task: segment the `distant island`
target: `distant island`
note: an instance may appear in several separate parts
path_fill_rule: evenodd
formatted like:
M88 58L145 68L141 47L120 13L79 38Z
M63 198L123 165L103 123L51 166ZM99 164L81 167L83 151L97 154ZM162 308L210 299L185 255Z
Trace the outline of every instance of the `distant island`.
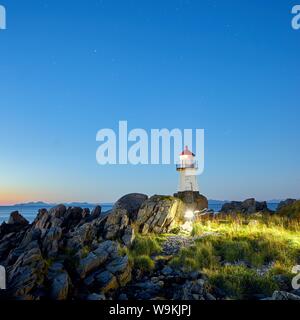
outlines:
M17 206L30 207L35 206L40 207L44 206L45 207L53 207L58 205L60 203L47 203L42 201L39 201L35 202L20 203L12 205L13 206ZM90 207L91 206L96 206L101 204L99 203L78 202L77 202L68 202L64 203L61 203L67 206L74 207L82 207L86 206ZM110 205L110 203L102 203L101 205L106 205Z
M113 203L99 203L79 202L73 202L53 203L49 203L41 201L35 201L37 202L18 203L11 206L20 206L27 207L36 206L40 207L44 206L45 207L53 207L58 205L59 204L63 204L67 206L74 207L83 207L87 206L88 207L100 205L106 206L107 205L113 205ZM221 200L209 199L208 202L212 205L220 205L231 202L231 200ZM266 201L268 203L279 203L284 200L277 199L274 199Z

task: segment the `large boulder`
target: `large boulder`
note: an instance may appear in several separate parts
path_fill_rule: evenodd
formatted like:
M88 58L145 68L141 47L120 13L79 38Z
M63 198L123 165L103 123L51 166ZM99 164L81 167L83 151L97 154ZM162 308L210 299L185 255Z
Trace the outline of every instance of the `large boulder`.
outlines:
M8 274L8 291L11 296L15 298L26 299L32 296L33 298L35 295L35 291L39 289L42 285L44 281L46 266L41 252L37 243L31 245L30 250L24 252L17 260L12 267L7 268Z
M70 284L70 280L69 276L67 272L63 272L57 275L56 275L52 281L51 288L51 298L54 300L66 300L68 296L69 288Z
M300 200L294 201L291 199L281 204L275 213L283 217L287 217L287 218L300 220Z
M25 226L29 224L29 222L17 211L10 213L10 217L8 223L9 224L16 224L23 225Z
M107 217L106 222L104 228L104 235L105 239L112 240L117 239L121 239L124 234L125 231L129 224L129 220L128 213L126 209L120 209L116 208L112 210L112 211Z
M55 262L48 267L47 281L49 284L50 296L52 300L65 300L68 298L69 290L70 292L71 281L70 277L67 271L66 271L62 262Z
M55 207L50 209L49 212L45 209L40 209L36 218L33 223L33 228L35 229L39 229L44 237L45 232L46 234L48 229L55 227L61 227L64 220L64 216L66 212L66 207L63 205L59 205Z
M84 279L87 275L96 270L106 262L108 261L110 257L116 257L118 252L118 245L116 242L112 241L105 241L100 244L97 249L96 249L88 254L87 256L80 260L79 264L77 268L77 272L81 279Z
M225 203L222 207L221 212L226 214L231 213L252 214L259 212L270 212L270 210L269 210L266 202L259 202L257 201L253 198L246 200L242 202L238 201L234 201L227 203Z
M59 242L62 236L62 229L59 227L53 227L48 230L47 231L44 236L42 242L42 248L44 255L53 258L58 254L59 248Z
M135 238L135 232L133 227L128 225L124 231L122 238L122 241L125 246L130 247L132 245Z
M109 241L102 242L97 249L92 252L85 258L80 261L77 271L85 286L86 286L91 290L97 290L103 293L117 289L118 287L126 285L131 279L131 265L127 255L123 256L119 254L119 246L117 241Z
M101 292L104 294L108 292L109 291L117 289L119 286L117 278L114 274L106 270L98 273L94 276L96 282L101 288Z
M188 210L197 211L201 211L205 209L208 209L208 199L204 196L198 192L190 191L186 191L182 192L179 192L173 195L176 197L180 199L184 202L187 211Z
M63 218L62 228L69 230L73 228L78 225L83 218L85 214L83 209L79 207L72 207L68 208L63 217Z
M20 215L18 211L16 211L11 213L8 223L4 222L1 224L0 229L0 244L4 236L14 233L17 237L17 234L19 234L25 231L29 228L29 222L21 215ZM16 243L11 244L12 245Z
M127 255L124 256L121 256L117 257L113 260L105 267L108 271L112 273L117 277L118 283L121 287L127 284L131 279L131 267L129 261L129 259Z
M68 233L66 237L65 249L66 249L71 252L73 251L77 251L87 245L90 245L93 241L93 240L97 239L97 228L95 224L96 223L86 223L78 227L73 231Z
M3 222L3 223L0 227L0 264L7 264L3 261L8 259L8 257L13 250L20 245L24 236L28 231L30 227L29 225L21 223L16 223L10 224Z
M98 205L99 206L97 206L92 210L91 217L90 216L91 220L97 219L96 218L100 217L100 216L102 212L102 207Z
M134 193L123 196L115 204L113 208L113 210L120 209L124 209L127 211L129 219L134 221L137 217L138 212L141 206L148 198L148 196L144 194Z
M300 300L300 296L287 292L283 291L275 291L272 296L269 300L293 300L298 301Z
M143 203L138 213L135 223L141 233L145 234L149 232L160 233L167 232L176 227L177 225L182 223L184 219L184 203L179 199L174 197L168 196L163 196L155 195Z
M293 205L297 200L295 199L287 199L282 201L281 201L278 206L276 211L278 212L285 207Z

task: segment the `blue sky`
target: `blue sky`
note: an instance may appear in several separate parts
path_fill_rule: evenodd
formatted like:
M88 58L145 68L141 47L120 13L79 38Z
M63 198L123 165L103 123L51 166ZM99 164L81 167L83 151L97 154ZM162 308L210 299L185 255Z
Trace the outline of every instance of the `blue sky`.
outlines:
M98 144L95 139L97 131L102 128L117 128L119 120L128 120L129 129L142 128L149 130L153 128L205 128L205 173L199 177L201 192L210 198L238 200L253 197L260 199L299 197L300 173L300 131L299 127L300 107L299 91L300 75L299 70L300 32L291 28L291 9L298 1L244 0L195 1L191 0L102 0L77 1L57 0L46 1L38 0L0 0L7 10L7 30L0 33L0 203L37 200L56 202L63 201L110 202L129 192L143 192L149 194L172 194L177 190L178 178L174 166L98 166L95 159Z

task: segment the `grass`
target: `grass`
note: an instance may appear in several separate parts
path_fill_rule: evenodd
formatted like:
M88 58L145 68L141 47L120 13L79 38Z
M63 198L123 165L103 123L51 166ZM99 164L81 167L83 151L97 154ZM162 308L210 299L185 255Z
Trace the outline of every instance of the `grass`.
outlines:
M255 270L247 268L244 266L226 266L216 270L208 270L207 273L211 284L217 287L222 289L229 297L236 299L251 299L254 295L258 294L262 294L267 296L271 296L274 291L278 289L278 286L274 280L270 275L264 276L259 276Z
M130 260L136 269L138 269L144 272L150 271L154 269L155 265L154 261L152 257L154 255L158 255L163 250L161 245L165 238L165 236L161 235L160 236L156 235L140 235L138 234L135 239L132 246L128 251L128 255Z
M225 291L226 295L235 299L247 299L255 294L269 295L279 287L274 275L282 275L292 279L291 270L294 265L299 264L300 252L300 230L298 221L275 216L256 216L251 218L242 216L230 216L201 221L194 224L192 235L196 237L208 233L215 233L195 240L195 245L188 248L182 248L179 254L171 260L171 264L184 267L188 270L197 270L205 273L208 277L211 284ZM263 274L259 274L258 270L264 270Z

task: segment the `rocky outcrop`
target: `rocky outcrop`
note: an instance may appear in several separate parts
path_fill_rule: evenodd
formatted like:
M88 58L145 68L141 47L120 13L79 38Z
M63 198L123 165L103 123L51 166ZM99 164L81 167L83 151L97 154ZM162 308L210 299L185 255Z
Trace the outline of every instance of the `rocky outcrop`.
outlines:
M257 201L253 198L242 201L244 202L235 201L228 203L226 203L222 206L221 213L226 213L224 214L233 213L252 214L260 212L270 212L270 210L269 210L266 202L259 202Z
M283 291L275 291L272 296L272 297L265 300L291 300L298 301L300 300L300 296L296 295L295 294Z
M83 279L89 274L93 271L97 269L107 261L109 257L116 257L117 255L118 250L118 246L116 242L110 241L107 241L100 243L100 245L93 251L88 254L85 258L81 259L77 268L77 271L81 279Z
M287 200L280 205L276 212L276 214L282 217L291 219L296 220L300 220L300 200L295 201L291 199Z
M41 251L37 243L33 243L27 251L20 255L16 262L12 266L8 267L8 291L11 296L25 300L37 298L38 296L38 291L43 284L45 275L46 267Z
M69 297L68 296L71 286L71 280L69 275L67 271L66 271L62 262L55 262L50 266L48 270L47 279L50 284L49 290L50 298L53 300L65 300Z
M123 196L115 204L113 208L113 211L119 209L127 210L128 218L133 221L136 220L138 212L143 203L148 199L148 196L144 194L134 193Z
M176 197L180 199L184 202L187 211L188 210L197 211L201 211L205 209L208 209L208 199L204 196L202 195L198 192L188 191L184 191L186 192L179 192L173 195Z
M118 300L217 300L210 291L210 287L201 273L197 272L186 272L178 268L174 268L167 265L168 261L157 261L154 270L151 275L143 275L141 278L139 277L134 278L127 286L119 289L118 294Z
M11 225L16 224L25 226L29 224L29 222L17 211L13 212L12 212L9 219L8 224Z
M279 212L284 208L292 205L298 200L294 199L287 199L282 201L281 201L278 206L276 211Z
M139 211L135 223L140 232L144 234L149 232L160 233L168 232L177 226L177 224L182 223L184 219L184 206L183 202L179 199L174 197L168 196L162 196L156 195L144 202Z
M131 279L131 268L128 257L120 255L118 251L118 244L113 241L106 241L101 243L97 249L92 252L85 258L80 261L77 271L83 281L85 286L91 290L97 290L103 294L116 289L120 286L126 285Z
M37 217L31 225L27 225L19 214L13 213L10 219L10 224L3 224L0 228L0 262L6 267L8 283L8 297L21 300L51 299L56 300L63 300L71 298L85 299L96 292L109 293L126 284L131 278L131 265L127 256L119 253L120 246L132 243L135 234L128 223L127 212L116 210L116 214L109 217L100 215L102 209L98 208L90 215L81 208L66 208L62 204L50 210L40 210ZM120 233L116 234L114 240L106 240L106 236L113 233L113 229L108 226L116 226L120 223L119 229Z
M108 215L104 228L104 235L105 239L111 240L113 239L120 238L124 235L123 234L129 223L129 219L128 215L127 210L123 209L114 209L111 214Z

